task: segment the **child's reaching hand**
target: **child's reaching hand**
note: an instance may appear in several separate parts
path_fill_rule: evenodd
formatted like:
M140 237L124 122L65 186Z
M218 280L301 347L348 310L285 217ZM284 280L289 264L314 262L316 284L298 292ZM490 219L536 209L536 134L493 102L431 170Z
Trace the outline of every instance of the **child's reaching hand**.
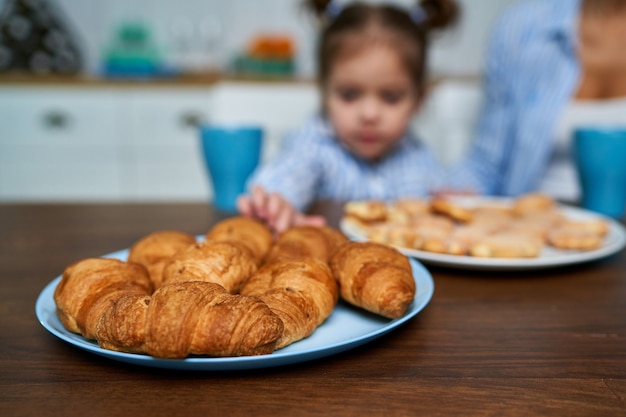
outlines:
M251 195L243 195L238 198L237 205L238 211L243 215L264 221L275 233L279 234L291 227L297 225L314 225L321 226L326 224L326 219L322 216L316 216L306 215L300 212L280 194L274 192L270 193L266 192L265 189L259 186L253 187Z

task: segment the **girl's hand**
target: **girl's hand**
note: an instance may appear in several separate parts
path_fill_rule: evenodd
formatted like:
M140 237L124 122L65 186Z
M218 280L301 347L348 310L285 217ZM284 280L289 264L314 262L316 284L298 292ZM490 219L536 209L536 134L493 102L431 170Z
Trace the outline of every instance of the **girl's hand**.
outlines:
M243 195L238 198L237 205L238 211L243 215L264 221L276 234L280 234L292 226L299 225L312 225L321 226L326 224L325 218L321 216L309 216L302 213L296 209L281 195L275 192L267 193L261 186L255 186L252 191L251 195Z

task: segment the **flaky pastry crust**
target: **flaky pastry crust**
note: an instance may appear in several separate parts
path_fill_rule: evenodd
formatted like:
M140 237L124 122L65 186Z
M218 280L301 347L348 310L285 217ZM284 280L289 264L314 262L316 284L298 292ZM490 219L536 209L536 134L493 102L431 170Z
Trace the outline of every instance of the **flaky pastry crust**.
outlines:
M130 247L129 252L128 261L142 264L148 271L151 279L155 288L160 287L163 279L162 276L163 269L165 265L173 255L183 250L196 243L195 237L189 234L179 231L166 230L154 232L141 238Z

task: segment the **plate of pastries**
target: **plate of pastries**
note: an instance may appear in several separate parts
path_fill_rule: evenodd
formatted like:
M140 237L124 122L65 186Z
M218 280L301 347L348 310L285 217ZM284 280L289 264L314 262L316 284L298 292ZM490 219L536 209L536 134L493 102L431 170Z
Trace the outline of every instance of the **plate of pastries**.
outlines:
M240 215L220 221L203 235L195 236L176 230L160 230L140 238L128 248L107 255L77 260L43 289L36 302L36 314L43 327L59 338L79 348L110 359L150 367L193 370L239 370L286 365L332 355L366 343L385 334L410 320L428 304L435 290L431 275L419 262L384 244L351 241L341 231L331 227L295 226L276 236L261 222Z
M549 268L585 262L602 258L620 251L626 245L626 231L622 225L611 219L594 212L557 203L552 197L538 193L532 193L513 198L490 198L474 196L439 196L421 199L400 199L390 202L372 200L347 202L339 228L349 237L358 241L368 241L386 244L397 249L404 254L428 264L457 268L487 270L491 269L502 270Z

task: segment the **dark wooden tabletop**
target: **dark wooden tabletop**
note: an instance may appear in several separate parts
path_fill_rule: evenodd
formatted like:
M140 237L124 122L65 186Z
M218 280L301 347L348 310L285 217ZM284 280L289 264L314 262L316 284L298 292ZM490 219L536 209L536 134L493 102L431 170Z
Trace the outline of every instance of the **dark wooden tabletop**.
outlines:
M0 416L188 416L313 415L336 416L472 415L626 416L626 255L624 251L604 259L575 266L522 272L468 271L427 266L435 281L434 297L422 312L399 328L367 344L339 354L298 364L254 370L221 372L166 370L126 364L86 352L58 339L38 324L34 304L41 290L71 262L127 248L140 237L159 229L176 229L200 235L225 216L202 204L176 204L18 205L0 204ZM334 224L338 217L336 212L330 218Z

